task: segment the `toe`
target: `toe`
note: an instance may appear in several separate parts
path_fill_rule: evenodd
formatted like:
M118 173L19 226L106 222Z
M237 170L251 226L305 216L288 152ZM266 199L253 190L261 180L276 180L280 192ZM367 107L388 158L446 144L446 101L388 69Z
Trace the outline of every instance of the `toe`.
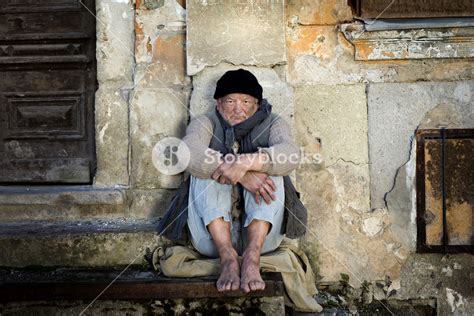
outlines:
M249 284L247 283L245 283L241 285L241 290L245 293L249 293L251 291L249 287Z
M260 281L253 281L249 283L250 289L253 291L263 290L265 287L265 283Z
M238 290L240 285L239 282L233 281L231 286L231 290L233 291Z
M259 290L259 285L257 281L253 281L249 283L250 289L253 291Z

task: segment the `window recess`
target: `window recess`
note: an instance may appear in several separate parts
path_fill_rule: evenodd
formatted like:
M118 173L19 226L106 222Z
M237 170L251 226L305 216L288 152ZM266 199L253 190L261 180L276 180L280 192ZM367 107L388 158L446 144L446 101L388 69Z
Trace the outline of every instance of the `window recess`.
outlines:
M457 253L461 252L474 253L474 218L473 214L474 200L474 129L424 129L417 132L416 166L417 216L417 252L426 252Z

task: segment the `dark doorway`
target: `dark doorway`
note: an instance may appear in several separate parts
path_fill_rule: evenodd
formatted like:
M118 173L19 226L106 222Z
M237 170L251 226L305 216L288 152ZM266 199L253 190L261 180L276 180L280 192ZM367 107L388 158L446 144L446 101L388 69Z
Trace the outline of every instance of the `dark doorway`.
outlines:
M83 183L91 183L95 168L94 115L94 95L97 88L96 77L95 38L96 29L95 12L95 0L1 0L0 5L0 183Z

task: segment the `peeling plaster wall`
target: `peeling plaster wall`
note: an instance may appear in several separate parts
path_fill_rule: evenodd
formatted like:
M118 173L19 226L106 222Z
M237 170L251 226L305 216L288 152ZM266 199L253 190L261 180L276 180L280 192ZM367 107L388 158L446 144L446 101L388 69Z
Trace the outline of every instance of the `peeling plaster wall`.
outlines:
M352 13L345 0L253 0L233 2L220 0L197 1L155 0L97 0L97 52L99 89L96 95L96 137L98 170L92 188L118 189L120 199L111 199L99 207L73 207L63 204L46 209L42 197L33 198L28 208L22 204L5 201L0 206L0 219L5 220L112 218L116 217L156 219L162 215L182 177L161 175L151 163L152 147L166 136L182 137L190 117L206 112L214 106L213 94L216 81L225 71L242 67L255 73L274 109L290 122L297 142L309 159L294 173L296 184L309 211L308 233L300 244L309 256L320 283L339 281L341 272L349 275L351 284L358 286L364 281L384 280L388 275L397 286L397 298L438 298L441 312L462 314L474 305L472 289L455 280L464 279L472 281L473 256L423 256L415 253L416 215L414 134L417 128L459 127L473 128L474 69L471 58L444 59L356 60L356 56L381 57L385 51L368 51L369 47L360 44L356 53L351 31ZM436 291L418 285L428 277ZM420 266L427 267L435 276L425 275ZM95 194L86 194L85 201L95 198ZM34 262L46 262L49 258L39 258ZM443 273L443 281L437 282L439 273ZM401 49L395 43L390 50ZM400 33L389 33L393 39Z
M295 122L298 143L306 150L319 153L322 158L319 164L307 164L297 169L297 184L309 213L309 231L302 243L320 277L320 282L338 281L341 273L349 274L351 284L358 285L365 281L383 280L387 276L402 287L396 290L409 294L402 298L435 297L440 301L439 312L461 314L466 313L465 305L472 304L473 288L458 283L452 287L438 284L439 292L428 294L422 288L418 293L410 281L421 277L415 272L409 275L404 272L424 256L415 254L416 230L415 158L413 137L417 128L472 128L474 124L473 87L474 67L470 58L368 61L355 60L355 49L350 37L340 31L352 18L346 1L321 1L288 1L286 8L287 80L295 90ZM472 269L465 269L455 278L472 280ZM474 267L473 257L453 255L451 259L464 258ZM391 46L383 49L401 50L393 40ZM364 44L361 40L358 53L363 54ZM440 263L434 260L433 267L440 269ZM392 39L396 37L396 31L391 33ZM471 299L458 299L467 296ZM439 277L434 275L433 282Z

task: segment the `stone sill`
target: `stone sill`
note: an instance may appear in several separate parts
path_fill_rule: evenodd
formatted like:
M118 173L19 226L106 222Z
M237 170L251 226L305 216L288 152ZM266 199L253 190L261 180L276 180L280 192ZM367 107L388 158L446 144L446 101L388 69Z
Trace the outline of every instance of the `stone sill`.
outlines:
M91 186L0 186L0 221L55 220L53 221L90 218L117 218L126 216L127 208L126 188L98 188Z
M44 221L40 220L34 221L22 221L18 222L14 221L0 223L0 238L11 237L19 237L24 236L33 237L65 235L96 234L115 233L115 234L134 233L146 233L155 232L159 221L155 220L125 219L115 219L111 220L105 219L97 219L95 220L67 221Z
M91 205L100 204L107 204L118 205L124 203L124 191L120 189L101 189L90 186L0 186L0 205L4 204L13 205L27 205L36 204L40 205L63 204Z
M84 222L75 222L46 225L43 221L25 223L1 223L0 228L0 249L2 249L2 256L0 256L0 267L13 267L22 268L34 266L49 267L86 267L90 268L105 267L123 267L132 263L136 265L147 265L144 256L146 248L152 248L163 243L155 231L156 225L152 223L140 223L134 222L127 224L115 221L111 222L107 221L96 222L91 224Z
M470 58L474 57L474 27L425 28L421 29L389 30L366 31L364 25L360 23L351 23L339 25L339 31L343 33L346 39L354 45L355 49L355 60L360 61L383 60L433 59L446 58Z

